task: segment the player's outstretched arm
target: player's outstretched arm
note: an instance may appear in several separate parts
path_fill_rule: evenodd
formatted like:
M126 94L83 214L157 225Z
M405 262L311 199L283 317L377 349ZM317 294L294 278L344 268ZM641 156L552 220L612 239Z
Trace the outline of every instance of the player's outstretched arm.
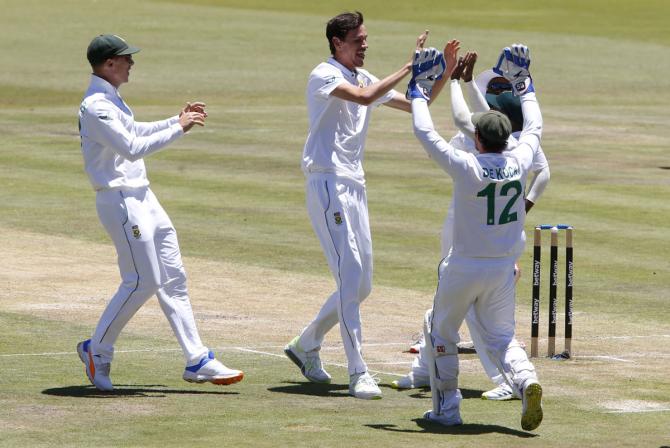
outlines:
M108 100L98 100L88 105L80 114L80 120L89 122L87 128L93 129L91 138L101 144L111 149L124 158L130 161L138 160L162 149L179 137L185 132L176 120L167 120L172 122L169 127L145 136L129 132L122 121L118 117L115 107Z
M505 77L512 85L514 94L520 97L524 120L523 127L519 140L519 146L526 143L535 153L539 147L542 133L543 120L536 97L532 78L529 71L530 61L530 52L527 46L520 44L514 44L510 47L505 47L501 53L497 65L492 69L497 73Z
M444 140L435 130L431 115L428 106L428 98L425 97L425 93L413 88L410 81L408 88L408 93L411 99L413 125L414 133L428 154L437 164L454 177L468 170L467 154L457 150Z
M548 165L535 172L529 187L525 202L525 209L528 214L530 210L539 199L549 182L550 178L550 170Z
M415 52L423 48L430 31L426 30L418 36L415 49L412 53L410 60L398 70L379 81L368 86L362 87L355 86L348 83L343 83L336 87L331 94L341 99L357 103L366 106L370 105L394 88L401 80L411 73ZM407 101L404 106L400 104L395 104L395 97L393 106L409 111L409 104Z
M143 122L135 121L134 126L135 134L142 137L149 136L164 129L166 129L179 122L180 117L189 112L195 112L203 115L203 119L207 117L206 106L205 102L187 102L186 104L179 113L179 114L164 120L149 122Z
M460 41L453 39L448 41L444 48L443 52L446 68L443 76L436 80L433 86L429 103L430 105L439 96L445 85L451 78L452 73L455 68L458 61L458 52L460 49Z
M472 57L467 62L461 78L464 83L471 107L473 113L489 111L490 108L484 96L477 86L473 81L474 69L477 59L477 52L472 52Z
M474 139L475 129L471 119L472 114L464 98L462 90L459 81L468 66L473 64L472 60L476 60L476 53L468 52L466 55L458 59L457 63L451 75L450 87L452 116L455 126L468 137Z

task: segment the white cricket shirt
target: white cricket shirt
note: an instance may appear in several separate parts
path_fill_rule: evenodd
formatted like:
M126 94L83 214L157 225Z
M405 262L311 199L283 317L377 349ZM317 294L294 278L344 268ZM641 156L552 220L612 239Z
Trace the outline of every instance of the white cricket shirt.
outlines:
M114 86L96 75L92 75L89 87L79 108L79 122L82 152L86 171L93 187L96 191L113 188L137 188L149 185L143 158L161 149L184 133L177 116L154 122L135 122L132 111L125 103Z
M467 136L462 131L458 131L449 142L449 144L460 150L465 151L477 155L478 153L473 140ZM536 172L548 167L548 162L541 146L539 146L534 156L532 165L531 172ZM513 133L512 133L508 139L507 147L504 151L509 151L515 148L519 144L518 140L522 132L518 131Z
M448 143L435 131L426 101L421 99L413 99L412 104L415 133L428 153L454 180L453 202L454 208L453 255L474 258L499 258L508 257L515 260L522 254L525 243L524 224L525 220L524 195L527 176L540 143L542 124L542 117L534 95L531 91L521 97L522 107L525 123L517 146L500 154L489 153L476 155L457 149Z
M305 174L314 173L330 173L349 178L361 184L365 182L362 164L368 125L372 108L338 98L330 94L339 85L346 82L363 88L379 80L365 70L359 68L353 72L332 58L320 64L311 72L307 84L306 97L309 120L309 130L302 157L302 169ZM372 106L377 106L391 100L396 92L392 90L374 102Z

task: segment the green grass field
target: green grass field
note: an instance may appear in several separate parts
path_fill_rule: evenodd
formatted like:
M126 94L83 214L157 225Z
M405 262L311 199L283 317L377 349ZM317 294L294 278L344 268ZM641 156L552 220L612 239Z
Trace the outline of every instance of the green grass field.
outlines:
M669 3L665 1L540 1L506 10L499 1L439 2L429 5L395 1L327 2L250 0L124 1L115 2L0 0L2 69L0 73L0 242L6 267L0 274L0 446L174 446L215 444L233 446L419 446L670 447L670 346L668 228L670 184L668 112L670 60ZM282 348L313 316L334 285L307 217L299 162L307 127L304 92L308 72L328 55L324 23L341 10L362 10L370 37L365 68L381 77L401 67L423 28L431 29L429 44L440 47L451 37L479 53L479 70L493 63L502 46L521 41L532 47L534 79L545 122L543 146L551 165L551 184L527 220L527 231L538 223L566 222L575 226L575 359L561 363L542 358L535 361L545 392L545 420L536 432L520 430L519 402L491 403L478 398L490 385L474 355L462 356L463 427L444 430L419 418L431 405L429 390L398 392L383 386L383 400L368 403L348 396L345 362L337 329L329 334L322 356L335 382L326 388L309 385L282 353ZM99 394L88 384L75 351L76 342L87 337L118 282L114 250L95 213L94 196L82 167L76 113L90 74L84 51L93 35L116 32L142 48L122 93L140 121L174 115L187 100L206 100L209 113L208 125L146 160L152 187L177 227L189 277L193 305L203 338L229 365L246 371L244 382L226 388L182 382L182 355L155 300L149 302L129 325L118 342L112 376L118 391L112 395ZM365 356L385 386L408 370L412 357L404 353L432 301L441 227L451 192L451 180L428 159L412 134L409 115L381 107L372 118L365 163L375 258L375 290L363 306ZM529 343L530 248L521 260L523 272L517 299L518 338ZM447 93L431 107L439 131L446 137L454 134Z

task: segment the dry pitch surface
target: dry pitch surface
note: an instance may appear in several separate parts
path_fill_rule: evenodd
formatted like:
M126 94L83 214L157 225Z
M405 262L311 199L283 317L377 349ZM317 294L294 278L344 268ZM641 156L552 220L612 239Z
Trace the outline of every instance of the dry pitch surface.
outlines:
M191 258L185 260L190 280L192 300L203 339L225 358L235 360L235 367L246 369L260 359L278 367L276 377L269 376L268 390L287 382L299 383L303 378L282 355L282 347L316 311L321 300L332 288L331 279ZM645 334L632 324L618 323L618 336L611 336L613 323L576 311L575 360L559 363L543 358L535 361L545 388L546 426L570 420L569 413L610 414L613 421L625 426L645 414L657 416L667 415L670 405L653 389L665 383L670 355L670 334L657 334L652 328ZM24 232L5 231L0 238L7 259L13 260L12 269L3 271L0 278L4 285L0 312L24 314L66 325L93 328L109 294L117 285L117 274L112 246ZM430 298L408 290L381 287L376 289L363 307L366 359L385 385L406 372L413 357L404 352L419 326L421 316ZM178 356L169 328L155 300L151 300L130 323L118 346L118 354L125 355L115 367L118 371L131 369L141 356L150 353L160 361L167 355ZM18 431L31 430L45 420L67 418L59 406L40 406L36 404L16 406L11 412L0 414L1 426ZM71 350L42 353L43 363L63 363L71 374L39 386L47 389L51 386L76 387L87 384L74 350L75 340L71 340ZM346 384L344 358L339 342L339 332L335 329L329 336L323 350L323 358L337 383ZM462 386L476 394L488 387L476 355L463 355L461 359ZM157 411L154 402L118 399L107 410L128 415L148 415ZM14 365L31 355L38 355L39 350L23 352L17 346L14 352L0 355L3 365ZM528 308L523 304L518 307L520 339L528 341ZM129 339L144 337L168 341L155 346L123 348ZM139 382L160 383L174 379L175 372L166 370L163 377L140 377ZM516 409L502 408L500 403L486 403L497 411L486 417L495 420L498 412L516 416ZM421 391L410 396L421 400L423 407L430 407L429 392ZM226 389L245 394L245 384L255 380L249 375L242 384ZM401 393L384 388L385 396L395 398ZM397 307L399 303L415 303L416 307ZM473 401L465 400L465 416ZM544 352L547 343L543 338L540 348ZM408 400L407 406L416 406L416 400ZM346 386L337 391L346 395Z

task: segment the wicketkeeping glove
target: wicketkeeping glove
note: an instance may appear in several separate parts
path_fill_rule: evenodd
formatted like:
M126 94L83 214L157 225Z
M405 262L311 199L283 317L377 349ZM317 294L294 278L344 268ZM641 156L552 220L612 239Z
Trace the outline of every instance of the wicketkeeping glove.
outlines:
M441 79L446 67L443 53L432 47L416 51L412 67L412 77L409 82L406 94L406 99L419 98L430 99L432 88L436 80Z
M493 67L493 71L507 79L512 84L514 95L519 96L527 92L534 92L534 88L529 70L530 62L530 53L527 46L520 44L514 44L510 47L504 48L495 67Z

